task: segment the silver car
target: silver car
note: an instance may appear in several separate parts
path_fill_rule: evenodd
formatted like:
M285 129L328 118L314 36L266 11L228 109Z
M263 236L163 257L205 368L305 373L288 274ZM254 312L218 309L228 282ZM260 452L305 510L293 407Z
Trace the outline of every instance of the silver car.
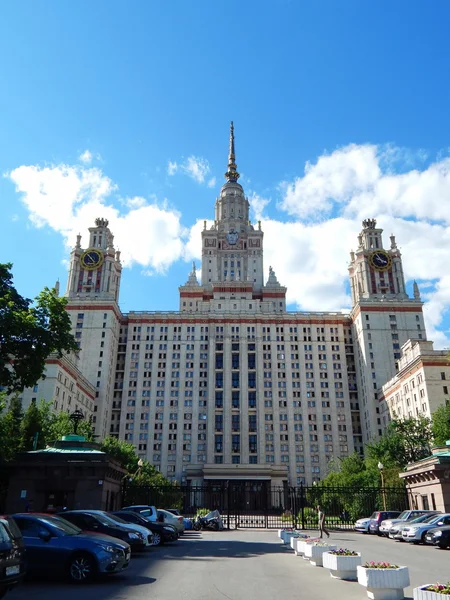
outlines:
M416 544L421 543L419 542L425 543L425 536L428 530L434 528L446 525L450 525L450 513L446 513L446 514L430 517L430 519L423 523L411 524L403 528L402 535L403 540L409 542Z
M372 518L375 518L376 514L377 513L372 513L371 517L358 519L355 523L354 526L354 530L358 532L361 532L366 534L369 532L369 528L370 522Z
M417 523L423 523L427 522L437 515L441 514L439 510L434 512L435 513L429 514L428 513L407 521L401 521L393 524L389 530L388 538L403 541L402 532L404 528Z
M405 510L396 518L383 520L380 525L379 529L379 533L382 535L388 536L390 530L392 526L398 523L412 520L425 514L429 516L435 514L439 511L427 510Z

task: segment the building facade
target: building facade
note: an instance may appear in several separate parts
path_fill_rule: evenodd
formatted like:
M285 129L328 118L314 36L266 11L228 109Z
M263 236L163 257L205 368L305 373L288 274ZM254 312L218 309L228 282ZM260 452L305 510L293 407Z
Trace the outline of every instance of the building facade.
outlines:
M433 350L433 342L419 340L409 340L401 347L401 357L398 362L398 369L396 375L383 386L380 395L380 410L383 430L392 418L409 418L421 415L430 418L437 408L449 402L450 374L450 359L446 350L440 351Z
M84 376L76 365L76 357L65 356L59 357L55 354L51 354L47 359L43 378L33 387L25 388L20 396L25 411L32 402L38 402L42 399L53 402L53 411L58 412L72 412L76 410L81 410L87 420L94 420L94 408L96 404L95 389L88 379Z
M200 282L194 265L186 283L179 288L180 306L177 312L120 312L119 303L121 265L107 221L99 218L89 232L89 241L83 249L79 235L70 262L67 297L74 333L80 346L79 368L96 389L95 423L98 436L115 435L134 444L140 456L147 459L171 479L199 483L207 479L231 479L284 481L294 485L321 480L327 473L328 460L363 451L363 442L380 435L378 387L394 375L402 344L411 337L426 337L418 289L411 299L406 293L401 257L392 235L390 249L383 249L382 232L373 220L364 221L356 252L351 252L350 277L353 309L348 313L296 312L286 311L286 288L279 282L271 266L265 281L263 264L263 233L260 222L252 224L249 218L249 203L238 178L232 125L226 179L215 204L215 221L209 229L205 223L202 233L202 264Z

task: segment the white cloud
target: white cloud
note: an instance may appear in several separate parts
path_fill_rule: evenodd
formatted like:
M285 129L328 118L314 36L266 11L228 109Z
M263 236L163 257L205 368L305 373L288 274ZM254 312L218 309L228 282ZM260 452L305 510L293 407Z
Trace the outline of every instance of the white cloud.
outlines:
M13 170L9 175L29 212L29 219L37 227L48 226L61 233L67 246L73 246L77 233L86 231L94 222L96 217L104 217L109 220L111 229L115 236L115 247L121 249L123 262L126 267L136 263L158 272L163 272L183 254L183 238L186 233L180 222L180 214L163 203L147 204L145 200L138 197L127 199L128 211L122 212L114 205L112 195L118 188L100 169L77 166L56 165L50 167L22 166ZM84 235L82 242L87 245L88 241Z
M251 192L248 198L251 210L253 211L253 215L256 220L260 220L264 218L263 217L264 210L270 202L270 199L266 199L254 192Z
M98 153L94 154L89 150L87 149L78 157L80 162L87 166L91 164L94 160L101 160L101 155Z
M176 161L173 162L169 161L168 163L167 172L169 176L173 176L178 170L178 165Z
M204 183L207 175L210 173L210 166L207 160L204 158L191 155L180 164L175 161L173 162L169 161L167 169L168 176L174 176L177 172L181 172L188 176L198 183ZM215 177L212 177L208 182L208 186L213 188L216 183Z
M79 157L79 160L83 163L87 165L89 165L92 161L93 156L91 152L90 151L86 149Z

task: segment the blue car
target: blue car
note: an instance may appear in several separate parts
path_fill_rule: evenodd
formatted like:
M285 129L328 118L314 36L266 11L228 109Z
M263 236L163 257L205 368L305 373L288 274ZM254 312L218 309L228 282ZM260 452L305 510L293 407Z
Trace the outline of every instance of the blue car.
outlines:
M93 579L96 575L116 573L121 571L128 566L131 552L130 546L121 540L102 534L82 532L79 528L60 517L44 514L25 513L12 515L14 520L21 531L26 549L27 574L53 577L64 576L76 583L84 583Z

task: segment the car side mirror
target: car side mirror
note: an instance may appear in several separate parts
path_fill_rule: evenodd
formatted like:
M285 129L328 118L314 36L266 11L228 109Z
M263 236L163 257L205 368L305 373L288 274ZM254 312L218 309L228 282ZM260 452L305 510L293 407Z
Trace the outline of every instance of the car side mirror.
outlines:
M38 535L41 540L45 542L49 542L52 536L50 532L47 530L43 529L41 530L40 530Z

